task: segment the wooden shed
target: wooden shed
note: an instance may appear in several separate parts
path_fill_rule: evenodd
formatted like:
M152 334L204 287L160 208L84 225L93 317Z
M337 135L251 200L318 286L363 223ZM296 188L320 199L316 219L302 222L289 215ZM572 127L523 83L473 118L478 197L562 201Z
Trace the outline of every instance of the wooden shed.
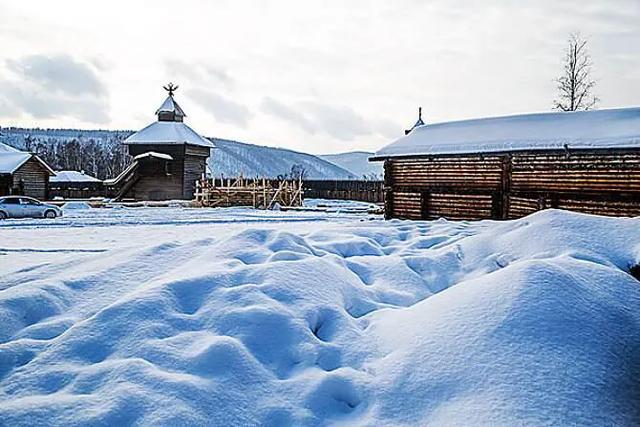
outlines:
M541 209L557 208L610 216L640 216L640 107L608 110L530 114L421 125L414 127L403 137L377 152L370 160L385 162L385 210L387 218L432 219L441 217L453 219L506 219L522 217Z
M5 144L0 143L0 196L9 195L23 195L33 197L42 200L46 200L49 196L49 180L50 176L55 175L54 171L41 159L37 155L30 153L18 150Z
M205 174L207 160L214 145L208 140L201 136L183 122L185 114L174 98L174 92L177 87L170 84L165 88L170 93L156 113L157 121L128 137L124 142L128 147L129 153L133 158L133 163L116 178L104 181L109 193L120 199L150 200L193 199L196 181Z
M56 175L50 178L49 193L49 198L61 197L66 199L71 198L87 198L105 195L104 186L102 181L92 176L87 174L83 171L64 170L60 171L56 171Z

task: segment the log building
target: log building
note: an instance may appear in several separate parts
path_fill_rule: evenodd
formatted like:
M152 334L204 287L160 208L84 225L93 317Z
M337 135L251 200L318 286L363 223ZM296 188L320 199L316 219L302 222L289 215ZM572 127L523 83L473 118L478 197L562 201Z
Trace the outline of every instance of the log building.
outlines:
M11 195L23 195L33 197L41 200L45 200L49 198L49 180L50 176L55 175L54 171L41 159L37 155L30 153L21 151L0 142L0 196Z
M74 198L87 198L104 196L104 185L102 181L81 171L64 170L62 171L56 171L56 175L50 178L49 193L49 198L61 197L65 199Z
M206 163L214 144L201 136L183 122L186 115L174 98L174 92L178 87L170 84L164 88L170 93L156 112L157 121L128 137L124 142L133 158L133 162L118 177L104 181L109 191L118 199L150 200L193 199L195 190L195 182L206 173Z
M370 160L385 162L385 214L388 218L431 219L442 217L452 219L506 219L522 217L541 209L556 208L609 216L640 216L640 108L533 114L417 125L403 137L377 152Z

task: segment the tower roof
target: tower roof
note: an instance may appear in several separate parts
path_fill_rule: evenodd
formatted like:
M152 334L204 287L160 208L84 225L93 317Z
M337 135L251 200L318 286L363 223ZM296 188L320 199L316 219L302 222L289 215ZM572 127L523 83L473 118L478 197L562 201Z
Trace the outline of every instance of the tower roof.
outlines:
M174 99L172 95L169 95L162 104L157 110L155 114L159 116L162 113L172 113L175 117L179 117L184 118L186 115L182 109ZM168 121L179 121L177 120L165 120Z
M179 86L172 83L168 83L170 84L162 87L168 92L168 96L162 104L155 113L158 117L158 121L178 122L182 122L186 115L182 109L175 100L173 96L175 91L177 90Z
M182 109L175 100L173 95L178 86L170 83L163 88L169 93L167 98L156 112L159 120L126 138L123 144L130 145L139 144L144 145L148 144L169 145L191 144L205 147L214 148L214 144L183 123L183 119L186 115Z

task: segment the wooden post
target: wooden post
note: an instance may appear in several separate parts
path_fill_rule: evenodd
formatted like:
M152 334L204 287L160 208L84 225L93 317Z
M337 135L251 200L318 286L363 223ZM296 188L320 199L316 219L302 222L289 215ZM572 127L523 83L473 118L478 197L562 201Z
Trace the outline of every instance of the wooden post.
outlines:
M385 219L389 219L394 216L393 209L393 190L392 167L392 162L389 158L384 161L384 189L385 193L384 214Z

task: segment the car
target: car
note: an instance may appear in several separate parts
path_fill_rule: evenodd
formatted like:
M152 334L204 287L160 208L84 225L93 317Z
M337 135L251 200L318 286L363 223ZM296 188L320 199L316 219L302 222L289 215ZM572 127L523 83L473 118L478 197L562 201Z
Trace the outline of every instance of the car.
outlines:
M25 196L6 196L4 197L0 197L0 219L15 218L47 218L51 219L62 216L63 212L60 208L54 205L44 203L34 198Z

